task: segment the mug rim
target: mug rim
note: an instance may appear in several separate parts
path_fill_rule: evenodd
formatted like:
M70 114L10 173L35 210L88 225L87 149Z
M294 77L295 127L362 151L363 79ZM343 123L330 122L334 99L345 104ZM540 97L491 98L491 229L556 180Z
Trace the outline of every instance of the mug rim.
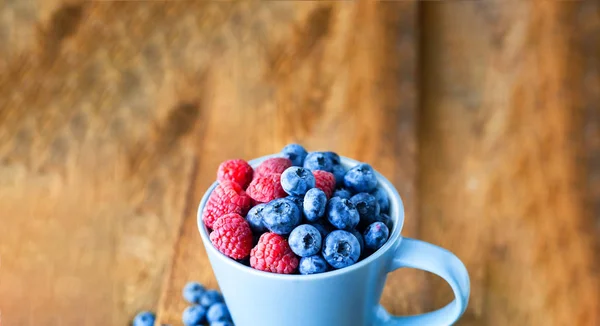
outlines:
M197 212L197 225L207 254L211 253L220 260L241 272L253 274L260 277L264 277L289 281L312 281L320 279L325 279L338 276L342 274L351 272L364 267L386 255L388 251L393 250L399 245L401 238L401 232L404 222L404 208L402 200L396 189L389 180L373 168L378 181L378 186L382 187L388 195L390 203L390 217L394 223L392 232L384 245L368 257L350 266L321 273L307 275L297 274L280 274L261 271L245 265L224 255L212 245L207 229L202 220L202 212L207 202L210 195L218 184L216 181L209 186L202 198L199 204ZM271 154L247 161L254 168L264 160L275 157L280 157L280 154ZM352 167L363 162L346 157L340 156L341 163L347 168ZM391 207L397 207L394 212Z

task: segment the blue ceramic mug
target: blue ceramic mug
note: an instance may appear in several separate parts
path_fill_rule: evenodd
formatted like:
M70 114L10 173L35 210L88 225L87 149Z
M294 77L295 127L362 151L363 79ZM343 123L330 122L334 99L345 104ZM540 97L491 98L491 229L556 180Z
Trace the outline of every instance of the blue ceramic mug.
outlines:
M393 185L380 174L376 173L380 185L390 198L390 216L394 224L390 237L386 244L370 256L354 265L341 269L320 274L306 275L287 275L268 273L250 268L223 255L211 244L208 232L201 219L202 212L210 194L217 184L213 184L203 197L198 210L198 227L213 270L236 326L390 326L394 325L445 326L455 323L466 309L470 292L470 282L467 270L461 261L449 251L422 241L402 237L401 232L404 220L404 210L402 200ZM379 303L388 272L407 267L419 269L436 274L448 282L454 293L455 299L446 306L436 311L414 316L391 316ZM342 157L342 163L348 168L359 163L354 160ZM275 156L271 155L251 161L251 165L255 167L267 158Z

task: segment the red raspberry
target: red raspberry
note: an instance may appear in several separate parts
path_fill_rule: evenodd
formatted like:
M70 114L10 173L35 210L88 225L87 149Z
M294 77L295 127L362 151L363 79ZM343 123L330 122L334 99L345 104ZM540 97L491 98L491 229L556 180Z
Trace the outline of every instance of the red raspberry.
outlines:
M220 217L229 213L236 213L244 216L251 207L251 199L241 187L241 186L236 183L229 181L223 181L214 189L209 198L203 213L203 221L208 228L213 228L213 223Z
M335 189L336 183L335 177L332 173L320 170L314 170L313 174L315 178L316 187L322 190L326 195L328 199L331 197Z
M213 226L213 230L210 234L211 241L218 250L225 255L234 259L243 259L249 255L253 244L253 239L252 232L248 223L243 217L235 213L229 213L217 219Z
M268 272L283 274L289 274L294 272L298 266L299 260L292 251L287 241L280 235L268 232L261 235L257 245L251 250L250 257L250 265L255 269Z
M280 182L280 178L281 174L268 174L270 175L256 177L250 184L247 189L247 194L258 203L265 203L278 198L286 197L287 195L283 189Z
M253 173L253 169L247 162L241 159L236 159L232 160L228 160L221 163L218 169L217 176L217 182L231 181L238 184L245 189L252 180Z
M273 157L275 158L270 158L264 161L256 168L254 178L261 176L265 176L271 174L280 174L284 172L288 168L292 166L292 162L287 158L277 157Z

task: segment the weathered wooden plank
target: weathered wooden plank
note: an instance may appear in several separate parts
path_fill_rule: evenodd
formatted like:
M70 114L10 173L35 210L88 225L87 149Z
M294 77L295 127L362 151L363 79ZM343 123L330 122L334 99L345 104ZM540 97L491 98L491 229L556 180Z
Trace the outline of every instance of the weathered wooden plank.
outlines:
M456 252L466 263L472 277L472 300L461 325L596 325L600 323L598 271L599 260L594 245L595 228L593 218L585 208L586 175L582 157L583 153L582 62L577 41L577 4L561 2L513 3L485 2L427 3L423 5L423 114L420 126L420 208L422 237ZM447 291L434 290L432 298L437 306L450 299Z
M581 51L579 61L582 65L582 103L585 122L583 131L585 152L584 153L587 163L589 198L588 206L591 214L596 217L596 229L598 233L597 239L600 239L600 4L592 1L585 1L578 8L578 30L575 47ZM598 251L600 253L600 240L597 240Z
M137 310L155 308L162 279L181 220L195 150L187 140L203 130L207 81L204 63L217 47L217 41L196 27L211 21L218 25L219 12L206 18L201 3L179 3L167 7L157 3L99 3L80 5L62 5L58 2L39 4L18 1L3 2L1 32L3 38L0 60L0 303L2 322L7 325L124 325Z
M240 156L247 159L278 151L288 141L297 141L314 150L329 148L348 156L374 163L375 167L391 178L404 197L407 212L406 234L414 236L417 231L415 181L416 172L415 85L416 60L415 33L416 6L415 2L383 3L360 1L355 3L347 2L255 2L240 8L225 25L230 29L222 37L234 43L224 48L218 59L206 69L211 72L211 108L207 130L197 142L199 157L198 174L175 250L171 270L165 281L163 294L159 304L159 320L163 323L178 323L185 304L180 295L181 289L188 280L198 280L212 287L216 285L196 229L195 209L204 191L215 178L215 172L219 162L225 159ZM402 271L390 277L383 301L390 310L399 313L415 312L420 310L420 274ZM236 137L228 126L235 126Z

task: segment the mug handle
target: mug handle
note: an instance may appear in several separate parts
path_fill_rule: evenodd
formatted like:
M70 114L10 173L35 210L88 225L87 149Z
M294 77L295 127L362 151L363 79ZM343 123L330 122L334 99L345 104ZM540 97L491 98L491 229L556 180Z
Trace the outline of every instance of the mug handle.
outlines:
M406 316L391 316L380 304L377 310L376 317L378 326L406 326L410 325L429 326L449 326L456 322L466 309L470 292L470 282L467 270L462 262L452 253L442 248L422 241L409 238L403 238L401 243L396 251L388 273L400 268L415 268L433 273L443 278L451 287L454 293L455 299L450 303L444 307L438 310L420 315Z

